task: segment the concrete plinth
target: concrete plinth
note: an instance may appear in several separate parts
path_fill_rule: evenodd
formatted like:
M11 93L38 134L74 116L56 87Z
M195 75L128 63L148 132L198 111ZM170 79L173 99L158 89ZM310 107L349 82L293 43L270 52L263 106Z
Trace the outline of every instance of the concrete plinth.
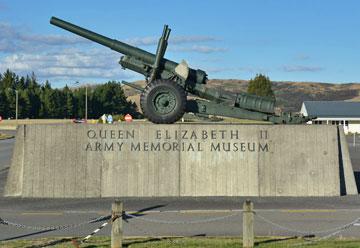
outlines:
M190 124L157 125L146 123L124 123L117 125L78 125L70 124L48 125L24 125L19 127L11 166L5 190L5 196L68 198L131 196L140 197L147 196L337 196L343 194L358 194L346 144L340 138L342 134L335 126L279 125Z

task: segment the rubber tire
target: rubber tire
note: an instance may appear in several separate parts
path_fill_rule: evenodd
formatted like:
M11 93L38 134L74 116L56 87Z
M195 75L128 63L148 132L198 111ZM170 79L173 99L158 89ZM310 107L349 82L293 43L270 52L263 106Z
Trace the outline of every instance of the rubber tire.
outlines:
M140 105L143 113L146 118L150 121L157 124L169 124L173 123L177 121L182 117L185 112L186 106L186 95L184 89L176 83L170 80L158 79L160 80L155 80L148 84L144 90L141 94L140 99ZM176 104L175 109L171 112L167 114L159 114L154 108L152 103L153 97L157 91L165 89L164 88L173 93L176 99Z

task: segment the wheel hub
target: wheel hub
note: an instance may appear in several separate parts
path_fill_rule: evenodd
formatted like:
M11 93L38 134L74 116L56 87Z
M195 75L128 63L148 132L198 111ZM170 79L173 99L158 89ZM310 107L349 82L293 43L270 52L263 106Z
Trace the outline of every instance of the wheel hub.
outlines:
M160 91L162 92L158 92L154 97L153 104L156 111L161 114L166 114L170 113L175 109L176 105L176 99L175 95L170 92L166 91Z

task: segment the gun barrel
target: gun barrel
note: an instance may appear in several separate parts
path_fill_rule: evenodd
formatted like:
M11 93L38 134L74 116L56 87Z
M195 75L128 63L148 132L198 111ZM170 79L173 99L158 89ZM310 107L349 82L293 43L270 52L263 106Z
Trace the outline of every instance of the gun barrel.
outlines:
M122 54L132 56L137 58L141 58L143 61L152 65L155 61L155 55L146 51L114 39L109 38L91 31L78 26L55 17L50 18L50 23L61 28L95 42L105 46ZM165 69L173 70L178 64L172 61L164 59L164 65Z
M114 39L109 38L73 24L55 17L50 18L50 23L61 28L78 35L95 42L100 44L120 53L139 60L143 63L145 63L150 66L155 66L156 55L153 54L139 48L135 47ZM194 82L201 84L206 84L206 76L207 76L205 72L201 70L196 70L190 69L191 73L190 73L193 77ZM174 72L176 67L178 66L178 63L164 58L163 57L159 63L158 61L160 67L169 72ZM169 34L168 32L165 37L167 39Z

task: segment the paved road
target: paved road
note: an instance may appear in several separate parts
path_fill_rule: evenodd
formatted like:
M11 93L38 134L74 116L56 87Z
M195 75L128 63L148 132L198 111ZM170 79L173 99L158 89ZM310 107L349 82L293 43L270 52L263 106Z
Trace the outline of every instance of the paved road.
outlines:
M6 140L0 140L0 196L2 196L6 180L7 175L9 168L11 160L12 152L14 145L15 139L8 139ZM11 135L15 135L15 131L0 131L3 133L9 134Z
M133 218L124 224L125 236L137 236L182 235L186 236L201 235L239 235L242 231L242 219L240 210L245 198L237 197L202 197L200 198L144 198L140 199L130 198L122 198L126 212L133 212L140 211L147 220ZM289 228L311 233L315 231L330 229L344 225L360 217L360 196L346 196L344 197L314 198L251 198L254 202L257 215L255 222L255 235L300 235L289 230L285 230L268 223L270 221ZM0 197L0 218L27 225L46 226L62 225L82 222L100 216L109 214L111 204L115 199L32 199L4 198ZM95 223L64 231L43 231L22 229L4 225L0 225L0 240L23 238L32 238L54 236L85 236L101 223ZM2 189L10 160L13 140L0 141L0 192ZM351 145L352 137L348 137L350 151L354 169L360 172L360 136L355 147ZM155 223L161 220L172 222L204 220L211 218L221 218L213 222L193 224L173 224ZM342 235L360 237L360 226L356 225L341 233ZM106 227L100 231L99 235L109 235L110 229Z
M205 235L209 236L222 235L240 235L242 231L242 218L240 210L245 198L238 197L232 198L204 198L179 198L139 199L123 198L125 209L128 213L137 212L142 213L141 217L146 219L130 219L124 223L125 236L182 236ZM255 231L256 235L282 235L291 236L300 234L289 230L283 229L268 223L273 222L282 226L307 233L332 229L349 223L360 217L360 198L357 196L347 197L317 198L252 198L256 212ZM28 225L47 226L53 226L80 223L101 216L109 214L113 199L59 200L2 199L0 201L0 208L1 218L14 222ZM85 236L102 223L96 223L78 228L62 231L41 232L37 230L29 230L8 226L0 226L0 240L54 236ZM360 237L360 226L354 226L340 234L344 236L353 236ZM216 221L201 223L190 223L215 218L220 218ZM106 228L101 231L100 235L109 235L110 229ZM181 221L186 223L171 223ZM161 223L163 221L170 223Z
M355 144L354 141L354 136L352 135L348 135L347 138L349 150L352 162L354 171L360 171L360 135L356 135L355 138Z

